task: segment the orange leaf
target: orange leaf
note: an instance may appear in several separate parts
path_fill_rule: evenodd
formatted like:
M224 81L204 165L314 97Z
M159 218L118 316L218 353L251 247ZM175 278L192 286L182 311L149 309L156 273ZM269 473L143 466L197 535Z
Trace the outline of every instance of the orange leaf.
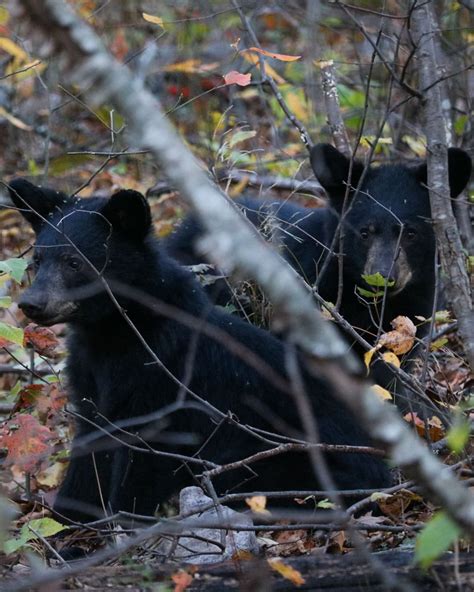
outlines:
M8 449L8 453L4 463L11 465L15 465L27 472L31 472L35 470L40 466L41 462L50 451L52 446L50 442L54 436L49 428L40 424L38 420L31 415L21 414L5 423L0 433L0 445Z
M248 51L253 51L278 60L286 62L291 62L299 60L302 56L293 56L271 52L266 50L255 47L250 47Z
M383 346L391 350L394 354L398 355L407 353L412 347L414 343L416 332L416 328L412 321L407 316L397 316L391 323L394 330L382 335L377 345L377 349Z
M428 428L429 436L431 441L436 442L443 438L445 434L441 420L437 416L433 416L426 421L418 416L417 412L410 412L403 416L407 422L414 424L417 432L421 437L426 437L426 427Z
M295 585L299 586L305 583L305 579L301 575L299 571L277 559L268 559L267 561L271 568L290 581Z
M59 342L54 332L50 329L46 327L42 327L30 322L24 330L24 346L32 346L35 351L40 354L46 356L51 356L53 353Z
M235 84L242 86L246 86L250 84L251 80L251 73L243 74L237 71L233 70L224 75L224 80L226 85Z
M244 59L248 62L252 64L257 68L260 68L259 58L253 51L249 50L241 50L240 53ZM271 76L274 81L278 84L285 84L285 79L280 76L271 66L270 64L265 64L265 71L267 75Z
M192 583L193 579L192 575L184 571L179 571L171 576L172 580L175 584L174 592L182 592Z

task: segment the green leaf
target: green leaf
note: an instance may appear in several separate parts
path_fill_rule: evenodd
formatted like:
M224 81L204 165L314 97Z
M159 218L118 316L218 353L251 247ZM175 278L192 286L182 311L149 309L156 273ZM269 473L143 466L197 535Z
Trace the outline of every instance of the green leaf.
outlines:
M335 504L329 501L330 500L326 498L318 502L316 505L317 508L326 509L333 509L335 508Z
M97 117L105 126L110 127L112 122L113 124L114 131L117 131L124 126L124 118L115 110L111 106L103 105L96 110L95 113Z
M468 116L466 115L459 115L461 116L457 117L454 123L454 129L455 133L459 136L463 135L466 125L468 121Z
M56 534L64 530L70 528L63 525L51 518L43 518L33 520L23 525L21 529L19 538L8 539L4 544L4 551L7 555L17 551L31 540L35 540L40 536L45 538Z
M5 297L0 297L0 308L7 308L11 305L12 301L11 297L7 296L3 296Z
M442 511L435 514L431 520L427 523L422 531L418 534L415 544L415 555L414 559L423 569L427 569L434 561L450 548L453 543L459 538L461 531L457 524L453 522L445 512Z
M451 312L447 310L439 310L441 311L436 311L435 316L435 322L438 323L448 323L452 321Z
M228 143L229 148L232 149L234 146L255 136L257 132L253 130L249 131L238 131L232 134L232 135Z
M361 276L368 285L376 287L386 287L384 286L390 287L394 286L395 282L394 280L388 280L378 272L370 275L363 275Z
M468 441L470 433L470 426L468 421L464 417L460 417L448 431L446 436L448 445L451 450L456 453L461 453L464 449Z
M49 169L50 174L55 175L61 174L71 170L78 167L91 160L93 156L85 154L64 154L55 158L51 159Z
M26 260L19 258L12 258L0 262L0 272L6 273L10 275L18 284L20 284L27 267L28 263Z
M46 375L43 377L49 384L58 383L59 381L59 379L57 375L51 374L50 375Z
M48 537L56 534L68 528L68 527L62 524L51 518L45 517L47 518L36 519L32 520L28 523L23 526L22 529L26 527L28 531L32 536L29 538L36 538L31 529L32 529L42 537Z
M366 290L358 286L357 285L357 290L360 295L370 298L378 298L383 296L384 295L384 291L372 291Z
M6 340L19 345L23 346L23 329L1 322L0 323L0 337Z

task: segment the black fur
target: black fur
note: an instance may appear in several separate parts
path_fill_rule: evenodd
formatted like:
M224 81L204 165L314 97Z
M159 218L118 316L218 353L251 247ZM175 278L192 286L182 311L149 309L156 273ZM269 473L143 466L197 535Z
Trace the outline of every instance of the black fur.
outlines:
M301 436L301 427L293 396L229 350L224 344L198 330L205 324L245 347L286 382L285 345L273 336L214 307L193 276L166 255L151 235L150 213L146 200L134 191L122 191L110 198L72 199L35 187L22 179L11 182L11 196L16 206L30 210L23 213L38 233L34 258L37 276L18 304L33 320L48 325L57 322L69 323L69 354L67 366L70 399L79 415L69 468L54 507L61 516L84 521L101 515L101 496L108 511L126 510L152 515L156 507L193 480L204 469L201 465L135 450L112 438L125 439L133 447L190 455L220 464L241 459L269 446L223 419L178 386L169 373L206 401L241 424ZM228 472L214 482L219 491L310 489L320 486L305 453L292 453L252 465L257 477L248 470ZM329 384L309 376L303 367L305 386L317 419L322 443L364 445L370 442L348 410L333 398ZM382 488L390 483L388 471L381 458L359 454L330 453L327 458L338 488ZM120 309L124 309L146 343L161 361L159 365L123 317ZM159 418L135 419L176 406L182 400L182 407ZM197 329L188 328L179 315L183 313L200 320ZM158 304L172 305L179 316L171 318L161 311ZM110 422L140 435L141 440L112 428ZM118 301L118 308L104 288L107 281ZM31 210L40 211L46 222L41 221Z
M412 168L402 165L391 165L368 168L363 177L364 166L356 160L350 167L350 161L334 147L322 143L312 149L310 158L314 172L328 194L329 202L326 208L309 209L289 204L281 204L245 199L239 201L254 224L260 225L270 211L281 224L277 234L281 251L290 264L312 285L317 283L319 294L328 302L337 303L339 286L339 259L330 252L338 226L342 227L343 253L342 296L339 309L343 317L369 342L373 342L380 325L384 331L390 330L390 322L399 315L409 316L417 325L416 316L430 317L432 313L434 290L435 239L431 221L430 203L427 189L423 186L426 182L426 163ZM196 239L201 234L201 225L190 215L177 230L165 242L168 252L184 264L197 263L203 260L195 249ZM448 153L451 197L457 196L468 183L471 172L471 158L461 149L451 148ZM382 317L382 298L376 299L360 294L359 289L372 290L362 278L363 274L372 275L378 272L395 283L387 291ZM381 368L373 378L387 387L392 375ZM228 293L221 293L221 304L228 297ZM334 251L339 253L339 242L335 241ZM400 401L401 407L406 408L406 402ZM354 346L361 353L361 347Z

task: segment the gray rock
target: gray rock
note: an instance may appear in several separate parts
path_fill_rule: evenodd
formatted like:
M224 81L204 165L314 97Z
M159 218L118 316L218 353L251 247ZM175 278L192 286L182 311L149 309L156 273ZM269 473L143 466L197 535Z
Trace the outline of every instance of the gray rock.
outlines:
M231 559L238 551L246 551L252 553L257 553L259 549L255 532L234 530L229 531L213 528L202 528L198 525L187 530L176 540L162 540L158 547L159 552L165 554L171 559L194 564L204 564L217 563ZM214 507L198 512L199 508L208 506L212 503L212 499L206 496L200 487L191 486L183 489L180 493L180 514L197 512L189 519L207 526L219 523L230 524L234 526L253 526L253 522L250 517L225 506L221 506L219 513Z

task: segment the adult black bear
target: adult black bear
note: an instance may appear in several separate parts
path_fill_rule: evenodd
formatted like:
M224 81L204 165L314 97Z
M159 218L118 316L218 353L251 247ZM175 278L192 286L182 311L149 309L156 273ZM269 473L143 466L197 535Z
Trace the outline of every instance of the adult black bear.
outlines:
M270 213L281 223L277 234L282 252L291 265L312 285L317 283L319 294L325 300L336 304L340 290L340 313L370 343L378 333L380 328L389 331L391 320L400 315L407 316L415 322L417 316L430 317L432 313L435 281L435 239L432 227L428 191L424 186L427 180L427 168L425 163L413 168L402 165L370 167L364 172L364 165L356 160L350 167L350 160L329 144L319 144L312 149L310 159L316 176L328 194L329 200L328 207L311 210L290 204L280 204L244 199L241 204L254 224L259 225ZM201 231L200 226L191 215L165 242L169 253L184 264L201 262L203 257L196 252L195 243ZM467 152L452 147L448 153L451 197L456 197L468 183L471 172L471 160ZM362 276L378 273L388 280L386 298L361 295L359 289L371 291ZM338 226L343 236L343 261L334 254L339 252L339 242L334 240ZM390 375L382 369L374 378L388 387L387 380ZM405 400L399 400L400 407L410 408ZM341 215L345 198L345 214ZM342 263L342 275L338 272Z
M55 503L56 512L73 520L87 520L106 511L126 510L152 515L157 506L203 471L202 459L221 465L272 446L240 425L281 432L286 436L301 435L301 427L285 367L285 345L273 336L214 307L192 275L169 258L152 237L149 205L140 193L122 190L109 198L74 199L19 179L10 184L12 199L38 235L33 260L37 275L32 285L23 295L18 305L34 321L46 325L67 321L69 328L69 354L67 366L70 397L75 406L77 422L71 462ZM258 490L311 489L319 485L305 453L293 453L258 462L249 469L224 473L215 483L218 490ZM366 445L370 442L348 410L332 396L330 386L303 371L305 386L318 422L321 441L328 444ZM384 461L372 455L331 452L326 455L338 488L382 488L390 482ZM247 354L243 359L235 353L236 349Z

